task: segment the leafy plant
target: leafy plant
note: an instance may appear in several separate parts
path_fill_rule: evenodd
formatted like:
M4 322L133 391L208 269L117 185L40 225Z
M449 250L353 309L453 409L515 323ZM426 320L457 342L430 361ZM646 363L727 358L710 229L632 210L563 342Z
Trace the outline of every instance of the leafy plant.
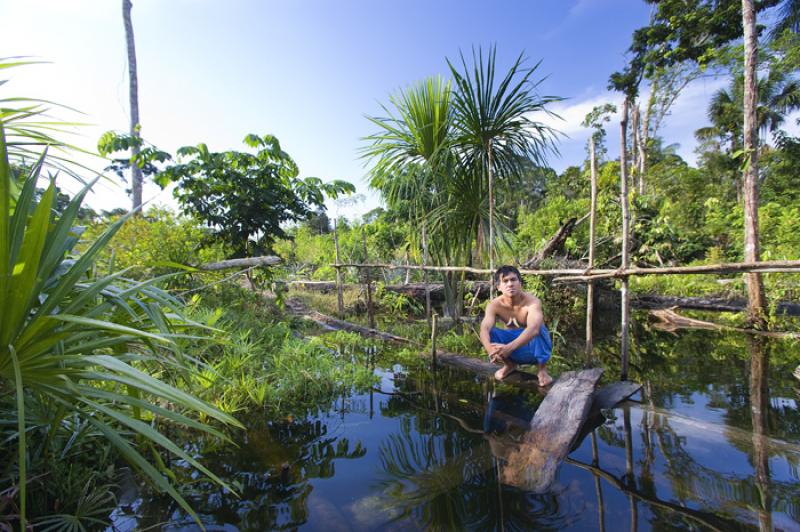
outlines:
M177 183L174 193L183 210L211 227L215 235L231 247L237 256L245 256L249 245L270 245L276 237L286 237L281 224L304 219L311 215L315 208L322 208L325 193L332 197L355 191L353 185L343 181L324 183L318 178L300 179L298 167L289 154L283 151L277 138L271 135L259 136L250 133L243 140L248 146L257 150L256 154L236 151L211 152L205 144L181 147L176 153L186 161L166 168L155 180L163 187L172 182Z
M156 458L156 446L181 458L212 479L221 482L213 473L147 422L157 419L225 438L221 432L190 417L200 413L230 425L241 426L233 417L154 376L157 371L167 375L191 372L188 357L178 349L175 340L196 326L181 317L182 302L153 286L157 279L138 282L125 279L123 271L97 278L88 277L95 259L127 219L118 220L81 254L74 253L82 231L73 226L80 204L93 183L83 188L60 214L54 214L55 184L53 180L38 201L34 193L44 159L43 155L22 184L17 202L11 204L11 176L3 129L0 123L0 300L3 306L0 321L0 389L14 391L15 409L4 415L14 417L17 423L19 508L21 529L25 529L28 453L27 434L59 423L68 415L74 415L101 433L117 452L157 488L169 494L190 514L197 517L168 479L166 468L151 464L142 453L150 450ZM25 406L45 399L50 406L49 419L31 419Z

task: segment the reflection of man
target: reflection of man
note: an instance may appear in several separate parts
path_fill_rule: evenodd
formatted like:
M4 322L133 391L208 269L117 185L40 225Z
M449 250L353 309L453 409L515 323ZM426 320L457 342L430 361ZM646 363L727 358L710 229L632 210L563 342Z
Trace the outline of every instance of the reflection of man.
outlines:
M502 266L494 273L494 281L501 294L487 305L485 316L481 324L480 339L492 362L501 362L504 366L495 373L496 379L501 380L517 369L519 364L538 364L538 377L540 386L545 386L553 382L545 367L551 355L552 344L549 332L544 324L540 299L523 291L519 270L512 266ZM505 324L505 330L495 327L498 318Z

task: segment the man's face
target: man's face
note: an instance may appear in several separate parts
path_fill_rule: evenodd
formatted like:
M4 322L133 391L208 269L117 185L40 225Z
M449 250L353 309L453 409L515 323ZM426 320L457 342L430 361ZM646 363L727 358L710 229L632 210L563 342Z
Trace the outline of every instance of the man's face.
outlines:
M522 288L520 280L514 272L501 275L498 285L498 290L504 295L511 297L522 292Z

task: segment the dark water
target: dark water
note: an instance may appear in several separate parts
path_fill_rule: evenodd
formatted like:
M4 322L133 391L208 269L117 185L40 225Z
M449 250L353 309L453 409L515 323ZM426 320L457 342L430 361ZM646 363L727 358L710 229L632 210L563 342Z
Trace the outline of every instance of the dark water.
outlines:
M635 332L632 378L645 386L632 400L608 412L575 446L548 493L539 496L527 490L524 472L516 458L526 427L542 397L444 367L434 371L425 364L392 365L391 353L383 353L374 361L382 383L368 392L341 394L316 414L294 419L270 420L256 412L243 417L249 429L238 449L217 448L195 441L195 450L212 469L241 492L240 499L198 478L191 502L210 530L457 530L800 530L800 419L798 387L790 372L800 361L798 344L783 341L759 342L748 338L705 331L684 331L676 335L640 328ZM119 508L115 521L122 530L162 526L174 531L197 528L168 498L141 498ZM605 382L618 375L617 341L612 335L599 343L596 363L606 369ZM555 367L580 366L568 355L571 348L562 347Z

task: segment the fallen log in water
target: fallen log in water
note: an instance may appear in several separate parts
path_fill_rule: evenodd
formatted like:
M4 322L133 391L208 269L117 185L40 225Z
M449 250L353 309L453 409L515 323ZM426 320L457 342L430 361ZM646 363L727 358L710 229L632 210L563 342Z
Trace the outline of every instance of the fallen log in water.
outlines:
M738 328L707 321L699 320L683 316L677 313L673 307L669 309L651 310L650 315L656 317L659 321L653 324L655 328L669 332L673 332L678 329L683 328L687 328L711 330L736 332L774 338L791 339L795 339L800 338L800 333L776 331L764 331L753 329Z
M722 297L685 297L667 296L655 294L639 294L632 297L631 304L638 308L649 309L665 309L677 307L694 310L701 310L721 312L743 312L747 310L747 301L743 299L733 299ZM794 302L784 301L776 304L776 314L794 316L800 315L800 304Z
M368 337L389 341L407 344L412 344L419 345L418 343L408 339L388 333L355 324L341 320L325 315L316 311L308 311L305 316L309 319L316 322L330 327L358 333Z
M504 483L515 485L538 494L547 492L553 481L560 464L569 452L576 437L589 415L596 386L603 372L600 367L576 372L566 372L560 376L538 408L523 443L517 449L510 452L507 457L508 465L503 469L502 478Z

